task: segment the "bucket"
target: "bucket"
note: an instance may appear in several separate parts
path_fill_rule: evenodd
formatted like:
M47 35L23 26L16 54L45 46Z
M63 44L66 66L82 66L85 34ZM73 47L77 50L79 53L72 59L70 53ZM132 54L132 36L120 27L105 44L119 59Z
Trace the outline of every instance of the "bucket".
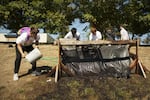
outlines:
M31 63L35 61L36 61L42 57L42 55L39 49L38 48L34 48L31 52L27 54L25 58L28 60L26 61L29 61Z

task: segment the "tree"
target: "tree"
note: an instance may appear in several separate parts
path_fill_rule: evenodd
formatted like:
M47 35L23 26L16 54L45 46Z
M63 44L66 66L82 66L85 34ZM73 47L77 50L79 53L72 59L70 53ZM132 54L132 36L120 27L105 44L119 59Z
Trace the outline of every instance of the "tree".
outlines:
M106 27L111 27L115 29L121 24L126 24L127 28L131 33L141 35L147 32L149 32L150 22L150 1L148 0L1 0L0 3L0 25L2 25L6 28L11 30L15 33L21 26L35 25L38 27L43 28L45 32L54 33L58 33L56 32L63 33L60 35L64 35L67 31L68 27L72 22L75 18L79 18L81 22L81 23L88 22L89 22L97 27L97 29L101 31L101 32L105 32Z
M64 14L60 12L60 4L58 4L49 0L43 0L45 1L37 0L17 0L9 1L1 0L0 5L0 18L2 18L2 20L0 23L0 25L2 25L6 28L12 30L10 31L15 32L20 28L24 26L36 26L44 29L46 33L47 32L54 33L58 32L65 29L64 28L64 27L68 21L66 19Z
M87 1L83 2L82 1L83 5L87 5L85 6L81 6L81 7L83 13L83 17L85 21L90 21L90 22L95 24L98 28L99 29L103 31L106 27L110 27L110 26L118 28L119 24L126 24L128 31L129 29L132 33L141 35L149 31L150 23L150 11L149 0L144 0L146 1L140 0L93 0L93 2L88 2L87 4Z
M134 34L142 35L143 34L149 31L150 24L148 23L150 23L150 19L146 18L150 15L149 12L150 14L150 10L147 9L146 11L146 6L147 6L145 2L142 1L144 0L139 1L141 0L129 0L131 1L125 4L123 4L123 5L120 9L121 13L122 11L122 16L124 16L123 19L124 20L123 23L126 23L128 25L128 29Z

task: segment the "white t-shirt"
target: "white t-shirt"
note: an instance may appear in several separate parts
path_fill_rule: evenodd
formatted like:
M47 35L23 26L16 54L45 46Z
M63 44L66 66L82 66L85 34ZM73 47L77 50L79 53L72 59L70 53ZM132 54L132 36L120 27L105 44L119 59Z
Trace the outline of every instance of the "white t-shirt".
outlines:
M64 38L66 39L70 39L74 38L71 31L67 33ZM76 32L76 36L79 37L80 37L80 33L78 32Z
M40 37L40 35L38 33L36 39L35 39L32 37L28 36L28 34L29 33L25 32L23 33L19 36L18 36L16 40L16 44L21 44L23 46L27 46L32 45L35 41L39 41Z
M90 40L101 40L102 38L101 32L100 31L96 31L96 34L94 35L91 33L90 32L89 39Z
M126 31L123 27L120 32L121 36L121 40L129 40L129 36L127 31Z

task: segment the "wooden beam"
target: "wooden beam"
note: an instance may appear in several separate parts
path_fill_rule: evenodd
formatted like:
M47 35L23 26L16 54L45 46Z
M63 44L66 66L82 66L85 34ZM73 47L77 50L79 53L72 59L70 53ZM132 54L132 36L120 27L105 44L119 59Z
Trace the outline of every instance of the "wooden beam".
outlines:
M98 44L103 45L107 44L105 45L110 44L121 44L119 45L123 44L127 44L134 45L135 46L137 41L135 40L125 40L121 41L123 40L115 41L110 41L104 40L90 41L89 40L85 41L81 41L68 39L59 39L59 42L61 46L65 46L78 45L93 45L91 44L96 45L100 45Z
M61 57L60 52L60 43L58 43L58 65L56 66L55 77L55 83L57 83L58 79L59 70L61 69L60 62L61 62L60 58L61 60L60 55Z

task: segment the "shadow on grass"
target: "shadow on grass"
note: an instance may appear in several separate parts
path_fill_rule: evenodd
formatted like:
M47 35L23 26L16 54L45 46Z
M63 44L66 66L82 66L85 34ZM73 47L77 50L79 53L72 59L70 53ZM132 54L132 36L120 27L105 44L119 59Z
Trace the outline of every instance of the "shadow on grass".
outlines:
M39 66L41 67L37 67L36 70L39 72L41 72L41 75L46 74L51 70L52 70L52 67L50 66ZM29 69L27 73L20 75L19 78L26 76L32 73L32 69Z

